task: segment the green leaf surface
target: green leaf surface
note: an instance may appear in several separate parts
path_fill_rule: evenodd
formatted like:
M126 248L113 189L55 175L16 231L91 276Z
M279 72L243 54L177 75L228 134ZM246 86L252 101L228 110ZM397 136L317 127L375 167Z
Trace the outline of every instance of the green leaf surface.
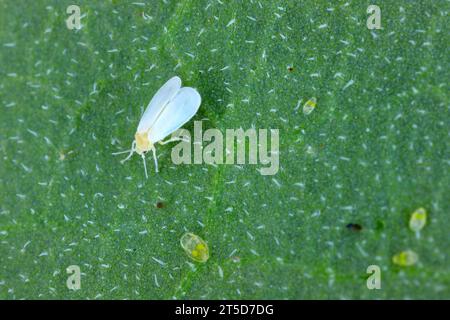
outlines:
M7 299L335 299L450 298L449 175L449 1L376 1L381 8L382 30L369 30L366 26L368 1L226 1L212 0L170 1L76 1L82 12L82 30L68 30L66 8L74 1L2 1L0 10L0 298ZM155 174L151 156L148 160L149 178L145 179L142 161L137 155L122 165L112 153L129 148L142 112L158 88L174 75L180 75L184 85L197 88L203 98L199 113L184 127L193 133L194 121L202 121L203 129L280 129L280 168L275 175L262 176L258 170L265 165L173 165L170 144L157 147L160 172ZM211 257L204 265L190 260L178 242L185 232L194 232L208 243ZM418 207L427 208L428 223L418 236L408 229L409 215ZM411 267L394 266L392 256L409 248L418 254L419 262ZM67 266L81 266L81 289L74 291L66 288ZM368 265L381 267L381 290L369 290L366 285ZM300 107L312 97L317 97L317 108L306 117ZM361 231L347 229L349 222L363 226Z

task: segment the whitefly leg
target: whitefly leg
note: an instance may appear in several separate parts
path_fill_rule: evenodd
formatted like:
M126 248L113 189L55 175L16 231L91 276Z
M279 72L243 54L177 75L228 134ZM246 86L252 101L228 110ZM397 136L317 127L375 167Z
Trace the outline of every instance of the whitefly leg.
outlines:
M121 160L121 163L125 163L124 162L129 160L135 151L135 147L136 143L137 142L133 141L132 146L130 150L114 153L113 154L113 155L120 154L124 153L129 152L129 154L125 159Z
M156 150L154 146L152 149L154 161L155 163L155 171L158 173L159 172L158 167L158 163L156 154Z
M143 154L142 153L143 165L144 163L144 168L146 179L148 179L148 177L146 163L145 155Z
M134 152L134 150L131 150L129 154L125 159L121 160L121 163L123 163L129 160L133 154Z
M111 154L113 155L117 155L126 153L133 152L133 151L131 148L130 150L126 150L118 152L115 152Z
M171 142L182 141L187 142L191 142L183 137L173 137L165 141L159 141L159 144L164 145Z

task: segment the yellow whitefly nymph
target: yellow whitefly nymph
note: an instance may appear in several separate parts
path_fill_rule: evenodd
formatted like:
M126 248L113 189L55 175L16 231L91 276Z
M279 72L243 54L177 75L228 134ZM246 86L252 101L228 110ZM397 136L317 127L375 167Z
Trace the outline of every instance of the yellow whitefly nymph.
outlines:
M317 103L317 99L314 97L312 97L312 98L305 102L305 104L303 106L303 112L305 115L309 115L316 107Z
M199 262L206 262L209 258L209 249L207 243L202 239L198 236L192 233L186 233L180 238L180 243L182 247L188 256L193 260Z
M417 263L418 259L418 254L411 250L405 250L393 256L392 260L394 264L404 267L411 266Z
M417 208L411 215L409 222L409 227L412 231L417 232L418 232L422 229L423 229L426 224L427 218L427 213L425 209L423 208Z

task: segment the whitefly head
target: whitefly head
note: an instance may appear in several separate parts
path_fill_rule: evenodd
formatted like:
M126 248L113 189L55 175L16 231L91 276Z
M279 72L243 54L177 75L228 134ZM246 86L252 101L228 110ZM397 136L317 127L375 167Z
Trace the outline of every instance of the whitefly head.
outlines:
M154 147L152 142L150 141L148 136L148 132L136 132L135 137L132 148L134 148L134 150L137 154L142 155L149 151Z

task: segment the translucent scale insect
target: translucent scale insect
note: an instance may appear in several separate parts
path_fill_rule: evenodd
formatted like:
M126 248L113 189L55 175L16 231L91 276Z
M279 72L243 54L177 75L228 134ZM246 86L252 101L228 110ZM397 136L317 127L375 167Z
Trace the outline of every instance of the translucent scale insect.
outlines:
M181 237L180 242L181 246L189 257L195 261L200 262L206 262L209 258L209 251L207 243L202 239L198 236L192 233L186 233Z
M305 104L303 106L303 113L306 115L310 114L316 107L317 103L317 99L314 97L312 97L312 98L305 102Z
M411 266L417 263L418 259L418 255L413 251L411 250L407 250L399 253L393 256L392 260L394 264L404 267L407 266Z
M163 145L167 143L183 140L177 137L162 141L166 137L181 127L187 122L196 114L201 103L201 97L196 89L188 87L181 87L181 79L176 76L166 82L157 92L153 97L147 107L139 123L135 137L130 150L113 153L113 155L128 153L130 154L120 162L122 163L130 159L135 152L142 157L144 165L146 179L148 177L145 158L145 154L149 151L152 151L155 164L155 171L158 172L158 164L156 154L155 144L158 143Z
M419 232L426 225L427 217L427 213L425 209L423 208L417 208L412 214L409 221L409 228L413 231L415 232Z

